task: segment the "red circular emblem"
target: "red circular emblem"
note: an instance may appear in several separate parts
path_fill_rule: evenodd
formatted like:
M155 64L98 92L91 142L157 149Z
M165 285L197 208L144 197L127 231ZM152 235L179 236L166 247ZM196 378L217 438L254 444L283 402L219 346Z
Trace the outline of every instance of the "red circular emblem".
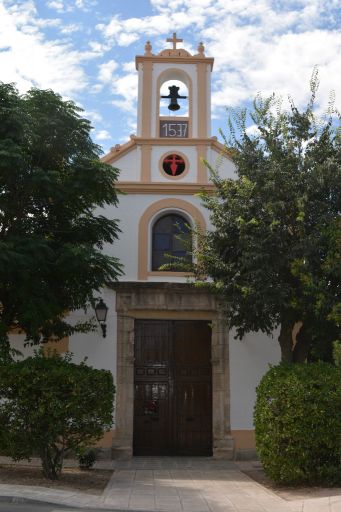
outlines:
M164 172L168 175L171 176L178 176L182 174L184 172L185 168L185 163L184 159L180 156L176 154L168 154L163 160L163 164L162 164Z

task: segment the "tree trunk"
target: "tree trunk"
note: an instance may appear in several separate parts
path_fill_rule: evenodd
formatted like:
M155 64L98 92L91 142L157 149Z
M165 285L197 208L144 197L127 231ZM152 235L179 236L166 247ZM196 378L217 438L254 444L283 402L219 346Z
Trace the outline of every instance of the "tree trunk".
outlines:
M311 338L304 323L297 335L297 342L294 348L293 355L293 362L297 363L301 363L305 362L308 356L310 350L311 344Z
M7 362L8 362L12 361L10 344L7 332L3 332L3 328L0 331L0 361Z
M280 345L281 351L281 361L289 363L294 362L293 352L292 333L295 322L289 318L284 318L281 323L280 333L278 339Z
M41 459L43 472L44 476L48 479L54 480L58 479L61 473L63 462L63 450L54 450L54 454L51 453L51 449L48 447L43 449L40 453L40 457Z

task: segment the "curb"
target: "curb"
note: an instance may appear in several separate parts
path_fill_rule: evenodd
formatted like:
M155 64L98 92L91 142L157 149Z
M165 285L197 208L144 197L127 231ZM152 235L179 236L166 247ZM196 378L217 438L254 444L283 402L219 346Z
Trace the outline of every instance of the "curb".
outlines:
M41 505L61 507L65 506L66 507L77 510L81 506L69 505L64 505L58 504L52 501L40 500L18 496L9 496L1 495L0 498L0 503L26 504L35 505ZM81 507L84 508L88 508L86 507Z
M86 509L90 511L97 512L147 512L140 509L139 510L116 508L104 508L85 505L74 505L62 504L51 501L42 500L38 500L33 498L29 498L17 496L10 496L0 495L0 503L21 504L39 505L48 506L53 506L59 508L63 511L63 509L71 509L76 511L80 509Z

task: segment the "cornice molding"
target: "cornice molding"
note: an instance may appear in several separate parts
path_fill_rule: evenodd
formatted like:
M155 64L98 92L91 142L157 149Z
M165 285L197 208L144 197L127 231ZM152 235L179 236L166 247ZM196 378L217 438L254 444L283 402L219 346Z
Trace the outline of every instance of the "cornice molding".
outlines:
M162 56L160 55L136 56L135 59L135 65L137 70L139 63L149 62L156 63L168 63L172 62L172 63L201 64L209 64L213 70L214 58L210 57L202 57L197 55L193 56L181 56L172 54Z
M231 160L232 156L231 152L221 143L214 137L208 138L188 138L184 139L154 138L147 138L132 136L131 140L124 144L112 147L110 152L105 155L101 158L102 162L110 164L117 160L137 146L180 146L184 147L195 146L205 146L210 147Z
M126 182L121 181L116 183L117 190L127 194L150 194L183 195L194 195L203 192L213 193L215 189L214 185L202 183L181 183L157 182L151 182L147 183L139 182Z

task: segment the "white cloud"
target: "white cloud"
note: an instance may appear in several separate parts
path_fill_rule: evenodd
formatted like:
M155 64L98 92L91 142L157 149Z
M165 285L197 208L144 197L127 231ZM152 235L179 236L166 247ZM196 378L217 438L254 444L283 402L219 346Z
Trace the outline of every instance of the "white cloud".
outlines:
M260 132L257 126L258 125L253 124L246 129L246 133L250 136L256 136L260 135Z
M224 106L237 106L248 100L252 100L259 90L265 95L275 92L284 96L291 93L300 107L305 103L309 95L309 82L314 66L318 65L321 82L318 98L322 104L327 104L330 89L335 90L337 103L341 105L341 84L339 78L341 74L341 35L338 25L339 0L278 0L175 0L170 2L163 0L150 0L156 15L138 18L134 17L123 19L115 14L108 22L99 26L106 42L124 47L141 38L152 38L154 54L168 46L164 41L165 36L170 37L170 27L177 27L178 36L187 29L189 34L194 33L197 41L204 40L207 55L215 56L212 103L213 113ZM121 108L129 109L130 102L123 91L124 99L114 103ZM189 41L185 41L185 49L190 49ZM133 72L133 62L130 69L128 75Z
M103 121L103 117L102 116L99 112L95 111L92 111L84 110L84 112L82 112L82 117L83 117L90 120L93 123L97 123Z
M125 111L135 115L136 113L137 87L137 73L130 73L120 77L118 77L113 80L112 87L112 91L114 95L120 97L113 100L113 104Z
M94 6L97 4L97 0L50 0L47 2L47 6L52 9L54 9L58 12L62 13L63 12L70 12L75 10L75 8L86 12L90 10Z
M100 130L99 132L95 132L95 138L99 141L101 141L111 139L111 137L110 133L106 130Z
M53 9L60 13L64 12L65 8L64 3L62 0L51 0L47 2L47 7L50 7L48 8Z
M82 30L82 25L78 23L75 23L71 24L63 25L60 30L61 33L64 34L71 34L78 31Z
M104 63L100 65L99 66L99 70L98 79L100 82L109 83L113 81L113 75L114 71L118 68L118 63L113 60Z
M75 96L80 91L86 87L88 82L80 62L95 56L90 52L82 52L74 50L68 45L59 40L48 40L41 30L42 20L38 18L34 3L30 1L25 3L6 6L0 3L0 59L1 79L5 82L16 82L20 91L24 91L33 86L45 89L50 88L63 95L69 97Z

